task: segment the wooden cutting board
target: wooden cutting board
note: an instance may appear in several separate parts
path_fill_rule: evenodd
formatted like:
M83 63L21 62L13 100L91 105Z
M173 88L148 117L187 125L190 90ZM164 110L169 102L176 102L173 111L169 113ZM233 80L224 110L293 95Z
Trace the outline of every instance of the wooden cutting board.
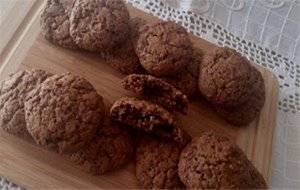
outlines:
M0 176L12 181L22 186L30 189L51 188L57 189L74 188L137 188L133 163L131 163L121 170L113 172L100 176L93 176L80 170L62 156L42 149L30 142L23 141L0 130ZM187 116L178 115L182 122L183 127L193 136L197 136L202 132L208 130L214 130L227 136L238 144L252 162L263 175L266 180L269 182L272 163L274 131L276 124L276 116L279 86L276 77L269 71L261 67L258 67L264 77L266 88L266 102L258 118L248 126L242 128L234 127L218 117L213 111L211 107L204 100L189 103L189 111ZM132 96L133 94L122 89L120 82L124 76L105 64L99 55L82 51L73 51L62 48L49 43L39 34L21 64L16 64L17 60L14 56L18 56L15 52L8 62L2 62L1 69L1 80L10 72L22 69L38 68L46 70L52 73L57 73L70 72L81 75L91 82L99 93L104 97L107 107L111 105L115 100L124 96ZM211 50L214 46L206 41L191 35L192 41L206 53ZM145 13L128 6L132 17L138 16L143 18L150 22L159 20ZM40 28L38 22L39 16L33 16L30 22L33 33L40 33ZM23 44L20 44L17 50L21 52Z

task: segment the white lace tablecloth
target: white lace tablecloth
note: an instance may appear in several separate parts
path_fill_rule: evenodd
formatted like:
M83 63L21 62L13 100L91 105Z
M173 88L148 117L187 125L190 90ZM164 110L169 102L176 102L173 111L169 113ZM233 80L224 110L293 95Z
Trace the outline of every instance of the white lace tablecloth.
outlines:
M126 0L126 2L140 9L166 20L174 20L181 23L189 31L196 35L221 46L228 46L235 49L250 59L274 72L278 77L280 84L280 95L277 126L276 130L275 147L271 183L271 189L300 189L300 45L299 41L300 37L300 0ZM0 189L19 189L19 187L1 178L0 183Z

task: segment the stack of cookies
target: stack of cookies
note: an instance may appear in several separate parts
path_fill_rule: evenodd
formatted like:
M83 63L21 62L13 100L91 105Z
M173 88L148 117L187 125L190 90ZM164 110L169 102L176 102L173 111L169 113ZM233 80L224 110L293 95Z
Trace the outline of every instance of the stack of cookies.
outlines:
M247 158L237 145L231 142L227 138L211 132L207 132L198 137L191 139L190 135L183 129L173 112L187 113L188 101L186 95L161 79L146 74L131 74L124 78L122 82L124 88L137 94L140 98L125 97L115 101L111 108L109 118L106 113L103 99L89 82L82 77L67 73L53 75L41 70L15 72L0 84L0 126L9 133L32 140L42 147L66 156L74 163L86 171L95 175L102 174L112 170L120 168L130 161L135 151L135 158L136 176L140 186L144 188L182 189L187 188L217 189L230 188L240 189L259 188L266 188L266 184L262 176Z
M186 188L217 189L239 189L266 188L266 184L262 176L255 168L238 146L228 140L226 137L220 136L212 132L207 132L196 138L194 138L190 144L190 136L179 125L178 121L172 112L178 112L186 114L187 110L187 97L171 85L158 78L149 75L135 74L131 74L124 78L122 82L124 88L137 94L141 99L127 97L117 100L110 109L110 118L112 121L136 130L136 151L135 156L136 176L140 186L147 189L182 189Z
M124 88L137 94L140 98L125 97L116 101L111 108L110 113L111 120L136 130L136 151L135 156L136 176L140 186L147 189L181 189L185 188L184 184L180 181L178 174L178 165L180 153L183 147L190 141L190 137L186 131L181 127L178 120L172 112L179 112L183 114L187 114L187 109L188 101L186 96L181 92L168 83L160 79L150 75L138 74L131 74L124 78L122 82Z
M264 104L265 98L265 87L263 78L260 72L255 68L251 64L248 60L232 49L226 48L217 48L207 55L206 55L200 67L199 81L199 88L201 93L208 101L212 103L217 113L226 120L236 125L247 125L259 114Z
M101 174L114 169L119 168L130 161L133 151L133 143L131 133L118 125L105 121L105 111L103 99L89 82L82 77L67 73L53 75L41 70L33 70L29 71L20 71L11 75L0 84L0 127L5 131L11 134L33 141L37 144L49 150L68 156L74 162L93 174Z
M157 76L170 83L183 92L191 99L196 98L198 94L197 80L198 76L198 66L201 61L202 55L201 50L193 48L187 32L183 27L173 22L160 22L152 24L148 24L143 20L139 18L130 18L128 11L124 3L120 0L47 0L47 4L42 14L41 18L42 32L46 39L54 43L67 48L76 49L80 48L88 51L97 52L103 56L108 64L117 70L124 74L141 73L148 73Z

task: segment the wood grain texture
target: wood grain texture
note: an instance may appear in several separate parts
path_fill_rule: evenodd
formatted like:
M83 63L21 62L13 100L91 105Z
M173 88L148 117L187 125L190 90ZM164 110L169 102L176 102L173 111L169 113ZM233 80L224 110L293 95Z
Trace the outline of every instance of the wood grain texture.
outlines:
M137 188L133 163L118 171L113 172L100 176L92 176L80 170L75 166L66 160L64 157L42 149L30 143L0 131L0 175L18 184L30 189L51 188L57 189L76 188L80 189L85 188ZM265 69L258 67L263 75L266 86L266 101L260 116L247 127L243 128L234 127L218 117L213 111L210 105L206 101L191 102L189 105L189 111L187 116L178 115L184 128L195 137L205 130L213 130L227 136L238 144L262 174L269 182L272 163L272 156L274 131L276 124L276 116L279 86L276 77L270 72ZM7 75L9 71L13 71L21 69L39 68L54 73L70 72L81 75L91 82L97 90L104 98L107 109L116 100L124 96L133 96L133 94L122 89L120 82L124 76L111 68L101 59L99 55L82 51L74 51L65 49L52 44L48 42L42 37L38 36L21 65L15 64L7 64L8 70L1 72L1 77ZM192 41L206 53L215 47L206 41L191 35ZM141 17L150 22L158 21L157 19L145 13L129 7L130 11L132 17L137 16ZM38 25L31 25L35 32L39 32L40 28ZM37 21L31 21L33 24Z

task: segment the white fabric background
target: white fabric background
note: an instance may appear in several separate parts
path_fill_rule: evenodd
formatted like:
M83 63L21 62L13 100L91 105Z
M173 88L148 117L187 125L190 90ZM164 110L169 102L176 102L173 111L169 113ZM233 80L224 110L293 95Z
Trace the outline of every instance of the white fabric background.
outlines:
M300 63L300 45L299 41L300 37L300 1L292 0L161 0L168 5L175 8L180 8L184 10L190 10L214 21L237 36L251 41L280 53L291 60Z

